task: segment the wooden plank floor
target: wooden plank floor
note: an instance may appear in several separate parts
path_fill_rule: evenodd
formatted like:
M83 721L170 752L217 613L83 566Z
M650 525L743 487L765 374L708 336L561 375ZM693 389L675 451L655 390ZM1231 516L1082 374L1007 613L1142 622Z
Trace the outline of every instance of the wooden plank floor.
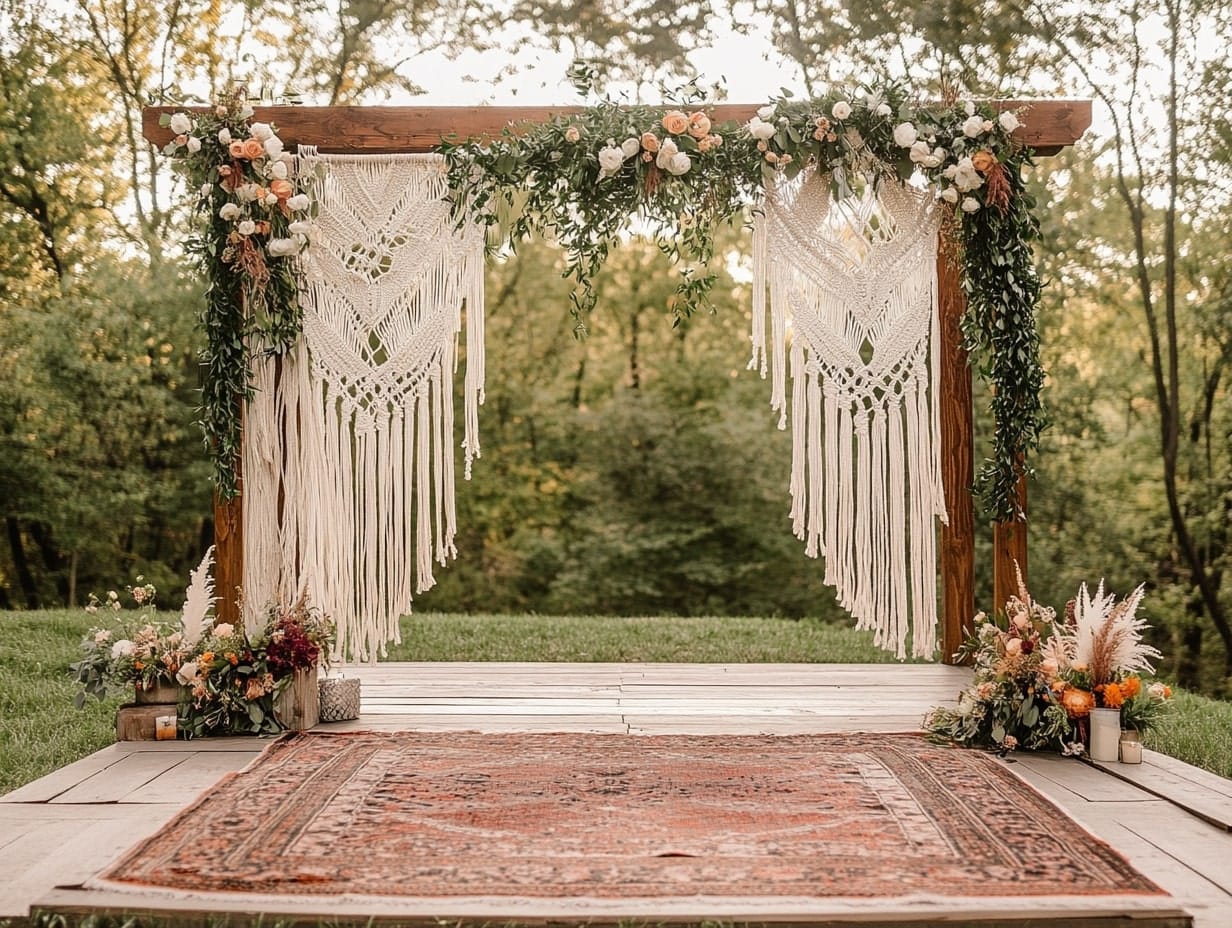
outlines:
M915 730L929 706L951 702L969 677L966 670L942 666L829 665L403 664L347 669L363 681L363 716L358 721L321 726L323 730L587 731L621 733L787 733ZM576 900L552 901L513 913L492 907L455 911L482 921L594 920L610 924L631 915L666 921L750 919L763 922L872 925L975 924L992 912L1006 925L1008 912L1033 919L1030 923L1069 926L1183 926L1188 912L1197 928L1230 928L1232 917L1232 783L1148 752L1148 762L1137 768L1109 764L1109 771L1061 757L1019 755L1008 760L1011 769L1120 851L1176 898L1140 904L1091 900L996 904L982 899L940 917L926 907L880 906L826 914L785 903L701 907L687 899L640 913L606 903L582 905ZM79 889L80 884L130 845L148 835L226 772L244 767L268 742L253 737L170 743L117 744L0 798L0 917L25 915L32 904L64 911L89 911L105 905L140 911L143 898ZM406 921L408 913L368 910L362 914Z

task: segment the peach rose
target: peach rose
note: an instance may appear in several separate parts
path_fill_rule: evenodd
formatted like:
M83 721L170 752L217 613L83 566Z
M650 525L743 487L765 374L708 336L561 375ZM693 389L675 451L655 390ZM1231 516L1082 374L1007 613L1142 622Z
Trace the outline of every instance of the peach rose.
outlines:
M688 134L694 138L699 140L704 139L709 135L711 126L711 121L705 113L700 111L690 114L688 121Z
M285 179L276 179L270 182L270 191L281 200L285 200L292 196L294 192L294 188L290 181Z
M658 151L660 146L659 140L652 132L644 132L640 139L640 143L643 150L647 152L653 153Z
M250 138L243 141L242 145L243 151L243 157L252 160L262 157L265 153L264 145L258 140L254 138Z
M689 118L682 111L669 111L662 119L661 124L665 131L671 134L680 134L686 132L689 127Z
M237 159L245 158L244 142L236 140L238 141L232 141L229 146L229 153L232 158Z
M988 150L980 150L971 156L972 165L976 170L982 173L986 173L997 161L994 155Z

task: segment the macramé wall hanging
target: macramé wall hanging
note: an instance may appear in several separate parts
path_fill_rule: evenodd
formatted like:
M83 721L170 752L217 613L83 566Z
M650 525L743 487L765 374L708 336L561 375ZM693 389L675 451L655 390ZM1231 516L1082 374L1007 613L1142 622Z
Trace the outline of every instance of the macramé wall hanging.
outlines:
M434 586L434 564L443 565L455 554L454 374L459 361L459 336L466 322L463 446L466 478L479 452L478 407L483 401L483 230L474 226L457 229L449 208L443 158L435 155L323 155L300 148L299 174L317 177L312 193L319 209L309 249L302 256L303 335L295 351L282 361L257 361L254 401L248 407L243 465L245 616L251 624L268 602L291 601L302 593L338 622L337 656L366 662L384 654L387 643L399 641L398 618L409 610L412 596Z
M792 435L791 520L809 556L825 558L824 582L836 588L841 605L855 616L859 628L874 630L876 643L904 659L909 630L913 655L932 658L936 643L936 516L947 519L939 465L937 255L939 214L931 191L886 179L839 198L832 194L830 176L811 169L769 185L754 236L753 358L749 366L771 376L772 407L781 412L780 429L790 424ZM769 346L766 340L767 288L769 292ZM787 374L791 377L791 403L786 396Z

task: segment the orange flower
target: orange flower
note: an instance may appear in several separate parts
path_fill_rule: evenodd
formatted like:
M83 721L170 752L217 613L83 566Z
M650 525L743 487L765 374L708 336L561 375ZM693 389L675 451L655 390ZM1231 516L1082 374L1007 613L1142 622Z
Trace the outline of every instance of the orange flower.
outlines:
M270 185L270 192L274 194L281 200L286 200L294 194L294 189L292 183L286 179L274 179Z
M144 669L144 663L141 661L135 661L134 666L136 670L140 671Z
M212 662L215 656L213 651L207 651L202 654L202 662L207 664Z
M641 135L640 141L641 147L647 152L658 152L660 145L659 139L651 132L646 132Z
M233 652L229 651L224 653L226 658L232 666L237 666L239 661L238 656Z
M711 126L711 121L707 115L700 110L691 114L688 119L688 131L689 135L696 139L701 140L709 135Z
M1070 718L1077 718L1086 717L1095 706L1094 695L1088 691L1070 687L1065 689L1062 695L1061 702Z
M230 142L229 149L229 153L232 158L237 159L245 158L244 142L237 140Z
M1116 683L1108 683L1102 688L1103 700L1105 706L1109 708L1119 708L1123 705L1125 698L1120 686Z
M250 160L254 160L263 156L265 152L263 144L255 138L250 138L243 141L242 146L244 157Z
M669 111L662 119L661 123L664 130L671 134L677 135L685 132L689 127L689 118L682 111Z
M1141 683L1139 678L1135 676L1129 676L1120 685L1121 692L1126 699L1131 699L1138 695L1141 689Z
M989 150L981 150L972 155L971 159L973 167L980 173L986 173L997 161L994 155Z

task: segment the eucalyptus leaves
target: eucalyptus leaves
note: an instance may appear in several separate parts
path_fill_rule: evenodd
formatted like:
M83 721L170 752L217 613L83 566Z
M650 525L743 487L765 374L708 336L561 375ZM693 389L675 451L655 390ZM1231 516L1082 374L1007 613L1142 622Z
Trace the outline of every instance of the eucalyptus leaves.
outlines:
M490 142L443 142L456 213L499 229L501 245L536 233L555 239L566 252L565 276L574 279L572 298L579 333L596 301L593 280L619 235L633 223L650 235L669 258L683 265L673 311L678 319L708 306L715 233L720 224L747 220L762 195L766 181L780 171L791 177L811 163L830 175L836 197L851 193L857 179L928 183L955 213L949 228L962 247L963 285L970 303L963 329L982 375L990 382L995 426L992 457L981 468L976 487L988 515L1002 521L1021 517L1015 490L1046 421L1039 394L1043 384L1034 314L1040 287L1030 249L1039 227L1021 177L1031 153L1012 138L1018 116L973 103L916 105L901 84L881 80L802 102L781 96L744 124L718 122L696 92L672 107L621 106L611 100L540 124L511 126Z

